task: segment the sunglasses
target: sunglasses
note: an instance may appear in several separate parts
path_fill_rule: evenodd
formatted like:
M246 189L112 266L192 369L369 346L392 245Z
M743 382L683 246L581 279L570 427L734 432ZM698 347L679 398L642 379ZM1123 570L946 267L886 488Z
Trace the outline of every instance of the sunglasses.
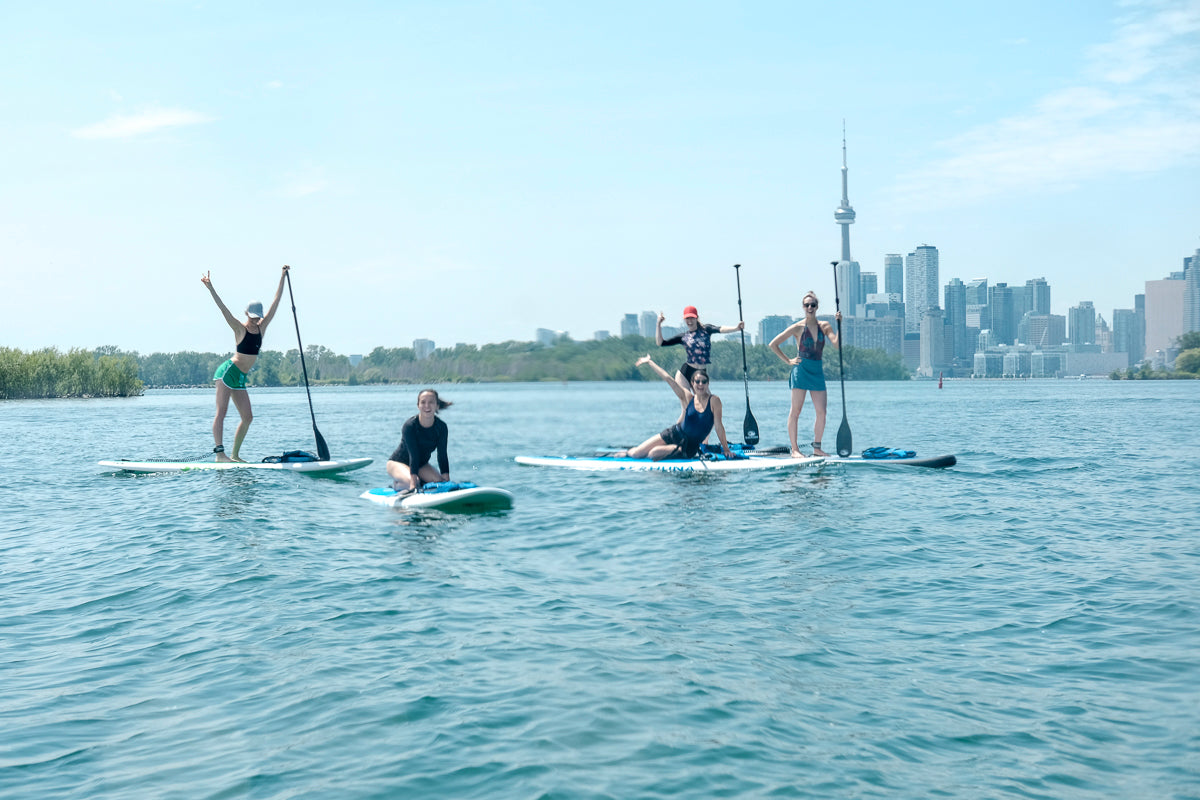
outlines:
M811 308L815 309L818 308L818 304L814 303L804 303L803 306L805 308Z
M705 379L699 379L693 381L693 384L698 385L706 385L710 382L709 381Z

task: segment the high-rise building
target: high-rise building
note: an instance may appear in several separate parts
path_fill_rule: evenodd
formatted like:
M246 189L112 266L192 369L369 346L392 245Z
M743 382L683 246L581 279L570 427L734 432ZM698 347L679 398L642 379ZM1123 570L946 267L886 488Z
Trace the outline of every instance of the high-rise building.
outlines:
M1096 316L1093 301L1081 301L1078 306L1070 308L1068 315L1068 342L1074 345L1095 344Z
M639 331L641 336L654 339L657 325L658 314L653 311L642 311L639 317Z
M608 330L596 330L593 337L595 341L602 341L606 340L612 336Z
M887 254L884 258L884 292L890 294L900 294L900 302L903 302L904 276L903 257L899 254Z
M413 348L415 356L417 360L423 360L429 358L435 350L435 341L421 338L413 341Z
M772 341L775 337L792 324L793 320L790 316L773 315L763 318L760 322L758 328L758 339L760 344L767 344Z
M990 319L990 327L995 341L999 344L1013 345L1016 331L1013 322L1013 302L1011 288L1004 282L998 282L989 288L988 306Z
M859 291L860 285L860 266L858 262L850 260L841 260L837 265L835 270L837 285L836 299L842 311L843 317L856 316L858 307L862 301Z
M622 337L639 335L638 315L626 313L623 317L620 328Z
M906 333L920 333L925 311L930 308L938 307L938 250L933 246L922 244L907 256L905 268L905 305Z
M1155 359L1160 352L1164 359L1168 351L1174 348L1178 337L1184 333L1184 302L1186 283L1181 273L1162 280L1146 281L1144 300L1145 327L1144 358Z
M1197 249L1194 256L1185 258L1185 268L1184 275L1185 281L1183 311L1183 332L1200 331L1200 249Z
M1136 363L1131 355L1134 344L1135 330L1137 326L1137 315L1134 309L1114 309L1112 331L1113 352L1126 353L1129 357L1126 366L1131 366Z
M932 377L946 365L944 319L942 309L936 305L925 310L921 323L920 336L920 361L918 373L927 377Z
M1036 349L1040 349L1060 347L1064 343L1066 334L1066 319L1063 315L1041 314L1030 312L1023 317L1018 329L1018 341Z
M903 316L891 316L852 318L844 318L842 324L843 334L847 346L862 349L873 349L882 350L891 356L902 357L904 336L903 329Z
M865 303L868 295L874 294L878 294L878 282L876 273L872 272L860 272L860 280L859 303Z
M952 352L947 353L947 359L953 363L972 358L974 351L968 342L966 310L966 287L960 279L954 278L949 281L944 290L944 298L945 320L951 331Z
M1051 313L1051 300L1050 287L1044 278L1035 278L1026 281L1026 292L1027 302L1031 302L1028 310L1038 314L1047 315Z
M992 326L988 304L989 300L988 291L988 282L985 278L971 280L965 284L965 298L967 313L967 327L979 330L990 330Z

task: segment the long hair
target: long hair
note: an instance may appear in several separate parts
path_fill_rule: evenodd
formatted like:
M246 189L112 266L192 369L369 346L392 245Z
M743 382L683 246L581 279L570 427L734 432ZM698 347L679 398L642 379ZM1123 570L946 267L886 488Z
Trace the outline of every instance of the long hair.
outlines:
M420 399L424 394L429 393L434 396L438 410L443 410L449 407L454 403L441 399L437 391L431 388L420 390L417 400L419 404Z

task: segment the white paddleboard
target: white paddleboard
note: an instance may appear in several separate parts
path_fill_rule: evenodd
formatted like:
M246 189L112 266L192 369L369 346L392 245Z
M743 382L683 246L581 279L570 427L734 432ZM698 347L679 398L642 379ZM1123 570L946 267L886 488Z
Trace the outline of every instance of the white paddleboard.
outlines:
M354 458L337 460L264 463L260 462L217 462L213 461L193 462L142 461L120 460L103 460L98 463L102 467L136 473L150 473L225 470L269 470L299 472L311 474L335 474L360 469L372 463L372 458Z
M927 457L877 459L864 458L860 455L845 457L830 456L824 459L824 464L839 465L866 465L887 467L894 466L911 466L933 468L945 468L956 465L957 460L955 455L948 454L939 456Z
M701 472L771 470L796 469L820 464L824 459L820 457L792 458L786 455L752 455L743 459L721 460L691 459L672 459L657 461L646 459L607 457L533 456L517 456L516 463L533 466L555 467L591 471L644 471L685 473Z
M509 492L501 488L477 486L439 492L397 492L390 488L377 488L366 491L359 497L387 506L408 509L435 509L447 512L477 512L503 510L513 507L514 496Z

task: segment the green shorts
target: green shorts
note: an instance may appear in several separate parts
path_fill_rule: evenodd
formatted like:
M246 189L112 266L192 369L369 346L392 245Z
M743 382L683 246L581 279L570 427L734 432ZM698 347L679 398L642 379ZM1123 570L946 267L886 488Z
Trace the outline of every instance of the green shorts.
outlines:
M229 389L242 390L246 390L246 375L234 364L232 359L228 359L219 366L213 376L214 380L221 380Z

